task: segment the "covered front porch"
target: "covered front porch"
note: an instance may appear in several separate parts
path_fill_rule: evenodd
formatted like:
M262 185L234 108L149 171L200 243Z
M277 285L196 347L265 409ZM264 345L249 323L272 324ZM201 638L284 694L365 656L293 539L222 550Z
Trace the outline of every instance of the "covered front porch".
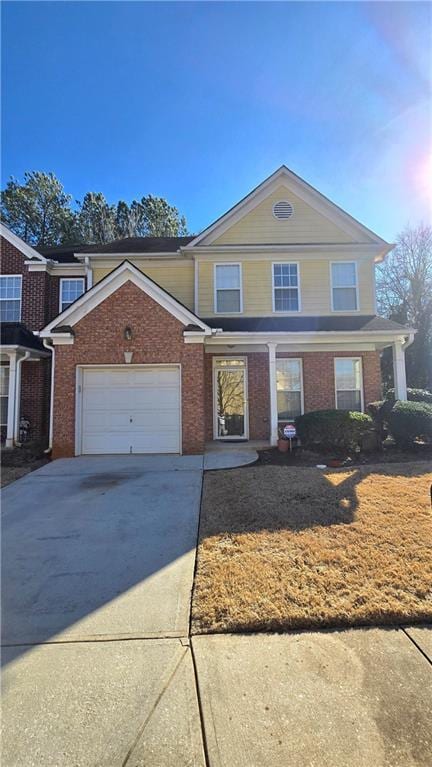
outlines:
M288 334L251 334L246 338L240 334L227 338L227 333L206 339L206 449L210 451L238 449L240 445L253 445L255 449L261 449L277 443L279 429L298 415L314 410L339 408L364 411L368 403L381 398L380 352L391 345L393 356L394 380L396 398L406 400L405 350L412 341L413 334L345 333L339 332Z
M27 430L21 420L22 376L22 366L24 362L37 362L50 357L50 353L43 348L42 344L36 336L23 325L19 323L3 323L1 330L0 363L1 428L1 439L6 448L11 448L22 442L23 433ZM37 391L34 396L44 397L43 391Z

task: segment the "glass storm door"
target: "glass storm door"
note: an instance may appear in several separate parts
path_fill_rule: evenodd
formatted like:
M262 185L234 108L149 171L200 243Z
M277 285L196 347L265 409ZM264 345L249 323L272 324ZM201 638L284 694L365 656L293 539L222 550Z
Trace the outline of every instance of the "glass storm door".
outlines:
M214 439L247 439L247 406L246 383L246 360L239 358L216 359L214 370L214 410L215 418Z

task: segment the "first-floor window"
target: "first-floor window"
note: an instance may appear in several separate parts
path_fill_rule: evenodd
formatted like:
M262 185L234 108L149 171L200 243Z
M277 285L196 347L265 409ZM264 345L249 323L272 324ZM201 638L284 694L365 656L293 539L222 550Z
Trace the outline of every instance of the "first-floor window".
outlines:
M278 417L278 421L291 421L302 413L302 363L301 359L288 359L278 358L276 362L277 399Z
M362 371L360 358L335 358L335 365L336 408L345 410L356 411L362 411Z
M9 364L2 364L0 367L0 418L1 422L0 425L2 437L6 435L8 411L8 399L9 377Z
M84 278L64 278L60 280L60 312L64 311L72 303L84 293Z
M19 322L21 318L21 297L22 279L21 275L4 275L0 277L0 322Z

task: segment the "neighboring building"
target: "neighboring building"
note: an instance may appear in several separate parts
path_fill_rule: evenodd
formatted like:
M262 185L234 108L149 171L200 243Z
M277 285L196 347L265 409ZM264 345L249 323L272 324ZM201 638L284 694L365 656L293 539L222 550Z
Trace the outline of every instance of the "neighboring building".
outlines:
M50 261L0 223L1 248L0 281L1 361L0 370L1 416L1 439L8 447L20 441L20 420L25 428L22 438L48 441L51 367L51 349L45 347L41 339L35 334L61 311L60 294L66 295L68 279L72 279L71 288L73 292L75 284L81 285L83 291L86 271L84 266L68 253L66 264L58 263L62 256ZM76 275L82 275L76 284L74 279Z
M380 350L392 345L398 398L406 398L404 351L415 331L376 316L375 266L393 248L283 166L227 213L196 237L170 238L130 238L100 246L47 250L26 258L26 279L45 278L39 285L46 313L40 337L54 353L53 457L95 453L202 452L206 440L277 440L278 428L305 411L334 407L363 410L368 402L381 397Z

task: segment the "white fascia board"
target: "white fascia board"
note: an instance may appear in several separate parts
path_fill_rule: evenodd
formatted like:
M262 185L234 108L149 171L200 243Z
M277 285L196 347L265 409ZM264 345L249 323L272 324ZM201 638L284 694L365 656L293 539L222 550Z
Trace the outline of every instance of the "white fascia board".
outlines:
M266 260L273 261L275 257L295 255L302 260L311 260L327 256L335 259L339 258L349 260L373 260L377 262L382 260L382 248L374 244L311 244L270 245L210 246L197 247L193 252L194 260L199 262L212 261L216 258L241 261Z
M243 332L233 333L223 332L206 339L206 344L214 346L229 344L261 344L266 343L287 344L313 344L340 343L344 344L367 343L392 343L398 339L402 341L414 331L407 329L406 334L399 331L352 331L344 333L339 331L274 332Z
M19 237L9 230L4 224L0 223L0 233L6 240L20 251L24 255L29 259L36 259L44 264L46 262L46 258L44 257Z
M80 263L59 263L48 261L45 263L35 263L31 261L26 261L25 263L28 267L29 272L38 272L45 271L54 276L85 276L86 272L85 266Z
M101 259L119 261L117 260L140 259L147 259L145 258L155 259L159 258L164 260L177 260L187 257L180 251L184 249L178 249L177 251L159 252L149 252L111 253L80 253L78 252L73 254L78 260L84 260L86 257L91 259L102 260Z
M351 236L362 237L364 241L379 243L384 250L389 244L355 219L283 165L236 205L218 219L187 245L184 250L192 249L205 239L209 244L264 200L278 185L283 184L293 193Z
M44 337L50 336L59 337L56 333L52 334L53 329L61 324L74 325L126 282L130 281L142 290L183 324L187 325L191 324L200 327L207 335L211 335L212 330L195 315L146 276L132 264L125 262L115 269L61 313L45 327L41 333Z
M33 349L35 348L19 345L0 345L0 353L15 352L28 352L32 355L35 360L39 359L42 357L49 357L51 356L49 352L45 352L41 350Z

